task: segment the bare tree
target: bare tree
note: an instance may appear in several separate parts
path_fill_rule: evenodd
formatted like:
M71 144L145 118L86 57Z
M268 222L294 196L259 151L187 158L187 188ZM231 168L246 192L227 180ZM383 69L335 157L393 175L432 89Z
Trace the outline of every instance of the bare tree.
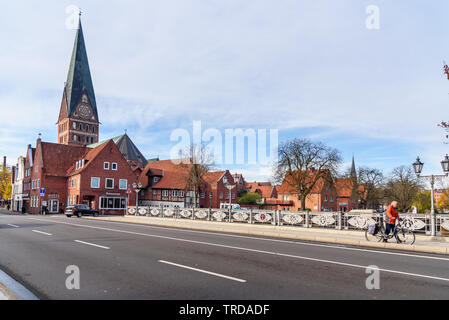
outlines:
M375 209L382 203L383 195L383 185L384 177L382 171L374 168L364 167L360 167L358 171L358 184L355 191L359 200L360 200L362 206L367 209Z
M421 191L422 187L419 181L414 173L412 168L408 166L401 166L394 169L391 174L385 187L385 198L388 202L393 201L398 201L401 210L407 212L410 210L414 200L417 193Z
M342 160L338 150L327 146L321 142L315 143L307 139L295 139L281 144L279 148L279 159L274 168L274 177L277 182L285 182L297 193L300 199L302 211L306 209L306 199L313 189L316 184L321 180L332 182L332 177L336 172Z
M193 191L194 203L194 207L196 207L198 202L199 197L199 193L207 188L206 184L204 180L205 175L212 170L213 166L213 159L210 153L207 148L203 145L192 145L185 149L180 151L180 153L182 160L180 165L186 169L187 173L187 188Z

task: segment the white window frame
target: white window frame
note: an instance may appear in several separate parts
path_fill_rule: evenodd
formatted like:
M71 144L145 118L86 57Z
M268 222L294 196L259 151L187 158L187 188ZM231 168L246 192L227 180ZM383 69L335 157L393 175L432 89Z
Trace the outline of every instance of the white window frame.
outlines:
M99 177L91 177L91 188L94 189L100 189L101 182L101 178ZM94 186L93 182L94 180L95 178L97 182L98 181L97 185L99 186Z
M103 169L106 170L110 170L110 163L108 162L104 162L104 164Z
M169 190L162 190L162 197L169 197Z
M178 197L178 191L176 190L172 190L172 197Z
M152 191L152 195L155 196L157 196L157 189L153 189Z
M118 171L118 163L114 162L111 164L111 170L116 171ZM115 170L114 168L115 165Z
M119 189L122 190L127 190L128 184L128 180L126 179L120 179L119 182ZM123 189L122 187L122 183L124 182L124 186L125 185Z
M114 189L114 182L115 184L114 178L105 178L105 189ZM112 180L112 187L108 187L107 185L108 179L109 181Z

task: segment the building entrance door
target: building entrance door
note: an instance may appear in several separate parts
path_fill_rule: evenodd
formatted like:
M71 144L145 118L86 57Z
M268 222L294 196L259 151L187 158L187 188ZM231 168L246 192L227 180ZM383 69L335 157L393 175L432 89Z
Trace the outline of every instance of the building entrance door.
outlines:
M59 211L59 200L50 200L49 212L52 213L58 213Z

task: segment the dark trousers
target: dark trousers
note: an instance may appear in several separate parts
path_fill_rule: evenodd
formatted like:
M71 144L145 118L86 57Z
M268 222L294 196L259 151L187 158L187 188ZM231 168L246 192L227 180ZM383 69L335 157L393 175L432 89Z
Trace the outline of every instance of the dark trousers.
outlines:
M385 231L386 235L389 235L391 231L392 232L393 232L394 235L395 229L395 225L393 224L388 224L387 222L386 226L386 230Z

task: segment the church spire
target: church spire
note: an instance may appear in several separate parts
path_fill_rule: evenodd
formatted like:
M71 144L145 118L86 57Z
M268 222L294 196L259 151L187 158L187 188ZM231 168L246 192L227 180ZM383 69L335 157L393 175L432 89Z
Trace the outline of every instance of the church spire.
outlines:
M350 177L356 180L357 180L357 174L356 170L355 161L354 155L353 154L352 160L352 164L350 173Z
M66 83L65 84L58 122L58 143L65 144L87 145L98 142L99 134L99 120L95 95L89 65L84 38L82 25L80 17L72 54Z
M95 120L98 121L98 115L94 90L88 60L81 20L80 16L79 22L79 26L77 31L74 45L65 89L67 112L68 117L72 116L83 95L86 94L89 100Z

